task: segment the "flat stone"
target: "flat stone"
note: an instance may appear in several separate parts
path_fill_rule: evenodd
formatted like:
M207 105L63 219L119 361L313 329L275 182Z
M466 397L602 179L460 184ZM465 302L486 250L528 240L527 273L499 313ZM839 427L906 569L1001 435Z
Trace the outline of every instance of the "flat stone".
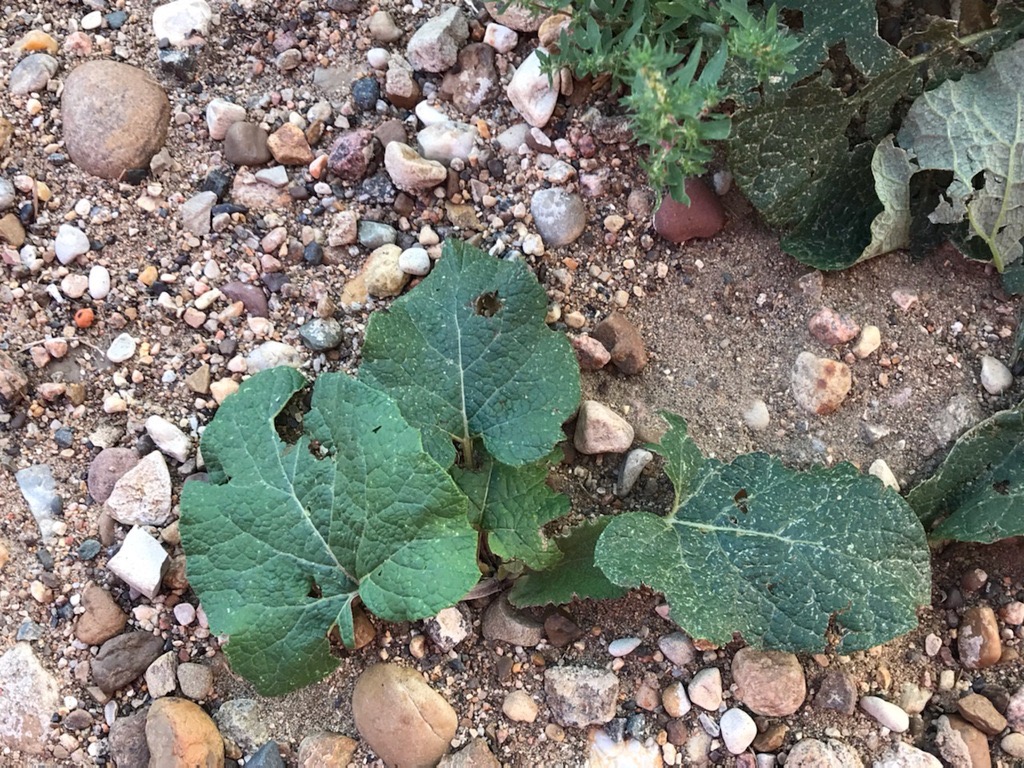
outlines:
M457 159L467 162L477 154L475 143L479 135L476 127L458 121L446 120L445 121L427 126L417 134L417 141L420 146L420 155L426 159L448 164Z
M151 697L155 699L174 693L177 686L177 669L178 663L176 651L169 651L156 658L148 667L145 673L147 689Z
M721 671L713 666L699 671L692 678L687 687L687 693L691 702L708 711L716 712L723 702L723 691Z
M447 179L447 170L441 163L423 158L411 146L398 142L391 142L385 149L384 164L389 176L396 187L407 192L415 193L436 187Z
M793 746L787 757L786 764L787 768L863 768L863 763L855 750L847 744L831 739L827 742L814 739L803 739Z
M167 456L174 459L180 463L186 461L190 454L192 446L189 437L179 428L162 417L154 415L147 418L145 425L147 433L161 452Z
M815 339L828 346L834 346L847 343L856 337L860 332L860 326L850 318L827 307L823 307L811 317L808 323L808 330Z
M357 680L353 691L352 711L356 727L364 741L388 765L435 765L447 751L458 725L458 716L449 703L426 683L418 671L393 664L377 664L366 669Z
M648 355L643 339L636 327L620 312L613 312L601 321L594 329L592 335L598 341L609 351L611 360L618 370L628 375L638 374L648 363Z
M535 721L539 712L539 706L525 690L514 690L506 696L502 705L502 711L504 715L514 722L526 722L531 723Z
M472 43L459 50L456 66L445 75L441 85L441 95L451 99L456 109L468 117L475 117L482 107L493 100L499 78L495 65L495 49L484 43Z
M151 704L147 717L145 730L147 743L151 756L149 768L180 768L184 766L201 766L205 768L222 768L224 764L224 742L214 722L204 710L194 703L184 698L159 698Z
M656 231L662 238L674 243L682 243L692 239L713 237L725 226L726 220L725 211L719 198L700 178L690 178L685 183L685 190L691 202L688 206L676 200L669 194L665 195L654 216L654 226Z
M164 145L171 116L170 103L161 86L148 72L122 63L108 60L93 60L80 65L65 79L61 105L61 113L65 146L73 162L87 173L106 179L118 179L131 169L148 169L150 161Z
M389 12L385 11L375 11L370 17L368 24L368 30L372 39L379 42L388 43L395 42L402 36L402 32Z
M990 700L984 696L972 693L957 700L957 709L964 719L989 736L995 736L1007 728L1007 719L997 711Z
M961 664L968 669L983 669L994 665L1000 660L1002 653L1002 645L995 613L990 606L976 606L966 610L960 624L957 641Z
M792 387L794 398L804 410L820 415L827 415L837 410L845 399L852 386L852 377L849 367L843 363L825 358L819 358L811 352L803 352L798 357L791 374Z
M464 748L453 754L446 755L438 765L438 768L501 768L501 764L491 751L485 738L475 738Z
M880 758L873 763L872 768L942 768L942 763L935 756L902 742L897 741Z
M279 744L274 740L270 740L265 743L247 760L245 764L247 768L286 768L286 765L281 755Z
M953 396L938 414L929 422L929 427L938 442L940 447L944 446L981 420L982 416L981 409L974 397L966 394L959 394Z
M110 517L126 525L141 525L164 526L172 520L172 492L170 476L165 459L159 451L153 451L130 468L118 479L105 503L104 509Z
M264 129L257 125L243 121L231 123L226 133L222 152L224 160L232 165L254 167L269 163L272 157L268 144L269 135Z
M868 357L880 347L881 343L881 334L879 328L874 325L867 325L861 330L860 337L857 342L852 351L858 358L862 359Z
M133 357L137 348L136 340L128 333L121 333L113 340L108 348L106 355L111 362L118 363L125 362Z
M116 555L108 561L107 566L109 570L138 592L152 599L159 592L163 576L169 566L167 553L159 543L142 528L136 526L130 530Z
M539 644L544 638L544 624L526 613L518 611L510 604L505 596L501 595L493 601L484 614L481 625L481 633L485 639L494 642L503 642L514 646L533 647Z
M623 453L629 449L634 439L634 429L625 419L613 411L607 406L592 400L585 400L580 406L574 438L574 446L580 452L589 455L605 453Z
M49 81L56 75L59 65L55 58L45 53L33 53L19 61L11 71L8 84L8 92L13 95L27 95L31 93L45 93Z
M558 187L537 190L531 197L530 210L535 225L547 248L558 248L569 244L578 239L585 229L588 217L586 209L581 196Z
M755 714L770 717L786 717L798 711L806 696L806 683L802 667L794 654L774 651L761 651L748 647L738 650L734 657L731 665L733 680L736 686L736 697Z
M0 656L0 746L32 755L44 755L51 730L51 717L60 705L60 689L57 681L39 661L29 642L17 642Z
M936 721L937 727L935 741L941 756L954 766L969 768L991 768L992 762L987 738L982 732L964 720L954 715L940 717Z
M819 709L836 711L848 715L852 715L856 707L858 694L856 681L851 674L842 670L833 669L827 671L819 686L813 701L814 706Z
M98 646L121 633L125 628L128 617L116 602L109 592L97 584L91 583L83 590L81 604L84 610L77 618L74 630L76 638L81 642L94 646Z
M144 632L129 632L117 636L105 642L101 647L98 654L91 660L90 668L94 683L103 691L109 695L125 687L140 677L154 660L163 653L163 641L160 637Z
M679 667L684 667L694 662L696 655L696 650L692 640L685 634L681 632L674 632L660 638L658 642L659 649L670 662Z
M240 301L247 313L255 317L269 317L269 309L267 297L263 290L254 284L237 281L230 281L221 286L220 291L232 302Z
M102 503L108 499L118 480L138 463L140 458L134 450L120 447L110 447L102 450L90 463L87 479L87 486L90 494L95 501Z
M545 669L544 684L547 704L554 720L561 726L584 728L590 725L599 725L609 722L615 717L619 687L618 678L610 671L580 666L565 666Z
M153 32L157 40L166 39L173 46L182 46L195 34L206 37L212 16L212 11L206 0L175 0L154 8L152 15Z
M246 118L246 109L241 106L220 98L214 98L208 103L205 115L210 138L216 141L222 141L231 125L237 122L243 122Z
M584 335L571 338L571 343L576 353L581 370L592 371L599 370L610 362L611 356L608 350L601 342L589 335Z
M129 715L117 718L110 727L108 741L110 748L110 753L117 766L148 766L150 758L145 732L146 719L148 712L148 707L136 711Z
M209 666L198 663L188 662L177 665L177 679L183 695L190 699L198 701L209 699L213 694L213 674Z
M217 196L215 192L205 191L196 194L183 203L180 209L182 224L185 230L200 237L209 234L211 230L211 218L212 210L217 202Z
M267 145L276 162L286 166L308 165L314 158L312 151L302 129L292 123L286 123L268 137Z
M303 324L299 329L299 336L305 346L316 352L321 352L336 348L343 339L343 330L340 322L332 318L315 318Z
M876 459L869 467L868 474L877 478L882 481L883 485L899 492L901 488L900 484L888 464L882 459Z
M388 99L396 108L412 110L417 107L422 97L422 90L415 77L413 68L405 58L394 53L390 59L385 78L385 91ZM388 142L382 142L386 147Z
M909 729L909 716L897 705L875 696L863 696L859 703L862 710L880 724L894 733L902 733Z
M56 482L48 465L33 465L15 472L15 480L35 521L42 540L48 543L53 539L56 520L61 516L63 507L61 498L56 489Z
M358 746L358 741L343 735L331 732L322 731L310 734L303 738L299 746L297 760L299 768L346 768Z
M443 72L456 64L459 49L469 36L468 22L462 11L457 6L450 6L442 13L428 21L417 29L409 40L406 51L407 59L415 70L436 73Z
M0 350L0 406L6 406L16 403L25 397L28 381L27 377L21 369L6 352Z
M373 250L387 244L395 244L398 233L394 227L383 223L364 219L358 222L357 233L359 244L371 250Z
M542 129L550 120L557 105L559 78L555 77L551 82L543 69L539 53L550 53L539 47L528 55L516 70L506 89L506 95L513 106L529 125Z

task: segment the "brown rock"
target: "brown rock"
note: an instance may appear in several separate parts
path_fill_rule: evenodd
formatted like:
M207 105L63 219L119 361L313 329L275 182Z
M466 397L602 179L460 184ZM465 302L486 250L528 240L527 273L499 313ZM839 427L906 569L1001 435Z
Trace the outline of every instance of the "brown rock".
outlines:
M980 669L989 667L999 662L1002 652L1002 648L997 621L993 610L988 606L978 606L967 609L963 616L958 635L958 647L961 664L968 669Z
M794 654L782 652L762 651L747 647L737 651L732 663L732 673L738 699L756 714L772 717L785 717L798 711L806 696L806 683L802 667Z
M821 415L826 415L837 410L845 399L852 386L852 377L849 367L843 363L825 358L820 358L809 352L803 352L798 357L791 374L793 394L798 404L807 411Z
M458 726L458 717L450 704L427 684L416 670L385 663L372 666L362 673L356 683L353 694L352 709L356 726L361 736L375 753L387 764L411 768L435 766L446 752Z
M617 312L613 312L596 326L592 334L610 353L611 361L621 372L630 375L639 373L647 364L648 356L643 339L636 327L623 315Z
M0 218L0 241L5 242L16 249L21 248L25 241L25 231L23 226L17 215L13 213L9 213Z
M96 502L103 503L109 498L118 480L131 469L138 464L140 457L134 450L120 447L110 447L102 450L90 463L87 479L87 486L90 494Z
M123 717L118 717L110 727L109 736L110 753L116 766L145 766L149 765L150 755L145 731L148 708Z
M593 371L601 369L610 361L611 357L609 352L601 342L588 335L582 335L571 339L572 346L576 352L581 370Z
M230 281L219 288L225 296L233 302L238 301L242 302L244 308L247 313L256 317L269 317L268 300L263 290L256 285L239 281Z
M724 227L726 219L724 209L717 195L699 178L689 178L685 185L685 190L690 199L689 207L677 201L669 195L665 195L654 217L654 226L657 233L670 242L681 243L694 238L708 238L714 236Z
M831 346L847 343L856 337L860 331L859 325L846 315L842 315L827 307L822 307L808 322L808 328L812 336L824 344Z
M565 647L583 635L583 631L571 617L559 609L547 617L544 622L544 632L549 642L553 647L560 648Z
M770 725L764 731L759 732L752 743L752 747L759 752L775 752L781 748L789 731L789 727L782 723L775 723Z
M493 601L484 614L481 626L481 633L486 640L507 643L514 646L533 647L539 644L544 638L544 625L535 618L512 607L504 595L500 595Z
M959 737L962 744L966 749L970 768L991 768L992 762L987 738L982 732L966 721L954 715L938 719L947 719L949 729ZM962 761L963 750L956 743L956 739L946 730L945 736L949 742L950 754L960 756ZM956 766L958 761L947 755L947 750L942 748L938 734L935 742L940 745L940 754ZM944 730L940 724L940 734Z
M311 164L314 157L304 133L301 128L291 123L286 123L267 138L267 147L277 163L288 166Z
M357 129L342 133L335 141L331 148L328 161L328 165L331 171L344 181L357 182L361 180L373 170L376 148L374 133L366 129Z
M61 105L64 141L69 154L76 165L90 174L108 179L119 179L127 170L148 169L150 160L165 144L171 114L170 103L162 87L145 71L122 63L106 60L94 60L78 66L65 80Z
M848 715L852 715L856 708L858 693L856 681L850 673L840 670L830 670L823 678L813 701L814 706L819 709L836 711Z
M149 768L219 768L224 765L224 742L212 719L196 704L185 699L167 697L154 701L147 716L145 731L150 757Z
M268 146L269 137L267 132L258 125L243 121L232 123L226 132L223 147L223 156L225 161L233 165L254 167L263 165L269 162L272 156Z
M385 76L385 92L388 99L392 104L400 109L413 110L422 97L422 90L414 75L412 67L406 59L401 56L393 54L390 60L387 72Z
M90 667L95 684L108 695L126 686L141 676L152 662L163 653L163 640L159 637L143 632L129 632L117 636L105 642L96 657L92 659Z
M299 746L298 755L298 768L344 768L351 762L353 754L358 746L358 742L344 735L325 731L310 734L303 738Z
M458 752L444 757L439 764L437 768L501 768L501 764L491 751L485 739L481 738L476 738Z
M24 397L28 382L27 377L6 352L0 351L0 406L16 403Z
M1002 732L1007 726L1007 719L997 711L995 707L989 699L979 694L971 693L957 701L957 709L963 717L974 726L989 736L993 736Z
M82 605L85 610L78 618L75 625L75 635L78 640L89 645L100 645L123 631L128 618L107 590L94 583L89 583L82 594Z

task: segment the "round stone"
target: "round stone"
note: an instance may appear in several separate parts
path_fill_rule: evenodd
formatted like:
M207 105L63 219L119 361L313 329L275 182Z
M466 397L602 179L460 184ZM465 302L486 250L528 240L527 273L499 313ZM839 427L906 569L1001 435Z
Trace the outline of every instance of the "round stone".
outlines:
M71 73L65 81L61 107L64 140L71 159L81 169L93 175L108 179L120 179L128 170L148 168L151 158L164 146L171 114L169 101L161 86L146 71L122 63L105 60L96 60L82 64Z
M405 273L410 275L421 276L428 274L430 270L431 262L428 254L425 249L416 247L407 249L400 254L398 265L400 270Z
M585 205L579 196L558 188L550 188L536 191L531 200L530 209L536 226L547 247L556 248L574 242L585 229L587 217Z

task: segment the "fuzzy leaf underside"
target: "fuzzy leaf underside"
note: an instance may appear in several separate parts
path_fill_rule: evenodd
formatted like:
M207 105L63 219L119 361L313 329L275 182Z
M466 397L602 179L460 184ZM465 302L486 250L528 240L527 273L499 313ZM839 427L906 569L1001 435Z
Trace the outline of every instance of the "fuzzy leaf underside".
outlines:
M475 564L476 534L466 521L467 501L441 466L423 451L420 437L387 396L344 374L321 374L313 389L311 408L303 417L303 435L292 445L279 438L274 419L307 384L301 373L283 366L256 374L223 404L203 435L201 448L209 470L209 483L187 483L182 492L180 529L190 580L216 632L231 636L226 649L234 670L251 681L263 695L276 695L320 679L336 667L327 636L335 624L347 645L353 642L352 602L358 597L371 612L385 620L411 620L430 616L459 600L479 578Z
M561 559L543 571L530 572L518 578L508 596L509 602L518 607L541 606L551 604L559 605L568 603L575 599L614 599L624 595L627 590L612 583L595 564L594 556L596 543L602 533L613 518L606 516L577 525L565 536L555 539L555 543L562 554Z
M986 543L1024 534L1024 403L1014 408L997 413L974 427L959 438L936 473L911 491L906 498L927 527L942 516L946 517L930 535L937 540L949 539Z
M562 438L561 424L575 412L580 396L578 364L567 338L545 326L546 293L523 263L497 260L477 248L448 239L440 260L416 290L394 301L389 311L373 313L367 327L359 378L391 394L409 423L421 429L425 448L443 467L451 466L457 456L453 443L481 439L488 454L501 463L516 466L542 460Z
M648 586L664 593L671 607L671 617L693 636L725 644L738 632L752 645L790 651L816 651L825 648L830 627L838 633L837 647L845 651L872 647L916 626L915 608L928 601L930 586L929 551L921 525L907 503L874 478L861 476L851 465L793 473L768 455L756 453L741 456L728 465L707 458L679 507L666 518L636 511L615 517L599 540L595 561L611 581L625 587ZM665 460L675 462L670 450Z
M970 223L972 234L987 245L992 259L1000 269L1021 257L1024 237L1024 40L996 54L984 70L966 75L958 81L948 81L920 96L912 106L898 134L898 142L918 169L952 171L953 178L937 208L928 218L935 224L954 224L964 220Z
M541 529L547 523L568 513L570 506L568 497L550 490L546 482L549 468L546 462L518 467L511 467L488 460L478 471L468 471L456 466L451 469L453 479L469 500L470 509L469 518L471 523L487 533L490 550L504 561L519 560L531 569L540 570L559 560L560 554L554 543L544 535Z

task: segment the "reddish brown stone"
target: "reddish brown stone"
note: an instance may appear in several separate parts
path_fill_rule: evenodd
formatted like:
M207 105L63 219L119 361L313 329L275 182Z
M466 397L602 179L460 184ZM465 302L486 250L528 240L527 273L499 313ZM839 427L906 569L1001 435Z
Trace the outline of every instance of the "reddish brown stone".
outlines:
M999 662L1002 652L1002 648L997 621L993 610L987 606L976 606L965 611L958 633L958 647L961 664L968 669L981 669L989 667Z
M592 337L598 341L610 352L611 362L622 372L629 375L637 374L647 365L648 357L644 341L636 327L623 315L617 312L613 312L595 327Z
M690 199L690 205L686 206L666 194L654 217L654 227L658 234L670 242L681 243L694 238L708 238L714 236L724 227L726 218L724 209L719 199L700 178L690 178L685 185L685 190Z
M357 182L363 179L371 170L374 163L375 152L374 137L372 132L366 129L358 129L342 133L332 146L328 162L330 170L343 180L353 182Z
M808 327L812 336L826 345L831 346L847 343L856 337L860 331L859 325L846 315L842 315L827 307L823 307L808 321Z

